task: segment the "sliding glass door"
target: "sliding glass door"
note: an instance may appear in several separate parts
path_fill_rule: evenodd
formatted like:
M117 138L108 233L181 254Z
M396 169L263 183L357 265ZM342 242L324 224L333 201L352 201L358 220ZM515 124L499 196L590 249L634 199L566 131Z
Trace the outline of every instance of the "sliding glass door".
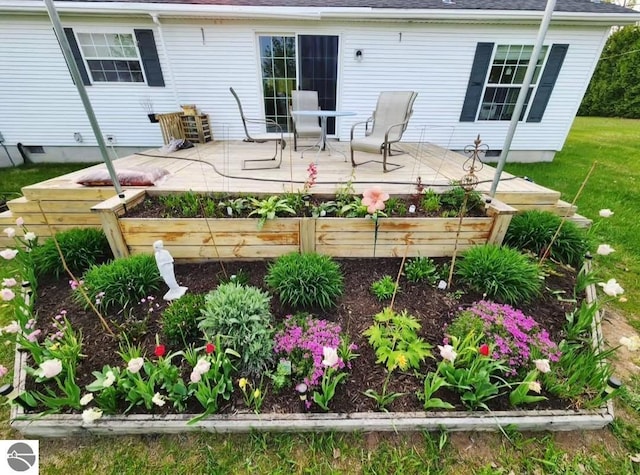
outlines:
M336 110L338 46L338 36L303 35L295 36L265 36L259 37L265 117L278 123L284 130L288 130L288 106L292 90L298 89L318 91L320 107L325 110ZM334 119L329 119L326 131L332 135L335 131Z

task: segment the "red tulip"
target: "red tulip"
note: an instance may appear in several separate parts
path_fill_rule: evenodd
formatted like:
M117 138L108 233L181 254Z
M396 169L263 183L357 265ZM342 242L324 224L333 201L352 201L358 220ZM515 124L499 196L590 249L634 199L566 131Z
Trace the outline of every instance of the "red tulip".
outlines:
M206 353L209 354L213 353L214 352L216 348L214 344L210 343L207 343L205 349Z
M490 352L490 349L488 345L486 344L482 344L479 348L479 353L484 356L488 356Z
M166 352L166 348L165 345L157 345L155 348L154 353L156 357L160 357L164 356Z

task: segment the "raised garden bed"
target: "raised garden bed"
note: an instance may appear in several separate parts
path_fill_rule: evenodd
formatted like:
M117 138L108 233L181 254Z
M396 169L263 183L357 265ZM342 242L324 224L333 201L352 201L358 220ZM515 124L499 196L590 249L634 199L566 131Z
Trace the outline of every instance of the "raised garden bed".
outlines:
M139 206L150 191L144 190L127 190L122 198L114 197L93 207L91 211L98 213L115 257L151 252L153 241L162 240L176 259L259 259L276 257L291 252L315 252L336 257L355 257L452 256L457 238L459 252L475 245L487 243L500 244L516 209L494 199L486 207L486 217L466 217L459 228L459 218L380 217L376 234L375 223L371 218L337 218L281 217L267 221L261 229L256 218L127 218L126 213Z
M42 415L25 413L22 408L14 406L11 415L12 426L27 436L64 436L84 434L106 434L171 433L188 431L245 432L256 430L290 431L417 430L498 430L502 427L514 426L522 430L572 430L602 428L614 419L611 404L595 410L572 410L570 402L558 400L537 404L526 410L502 410L507 406L504 399L497 399L490 412L442 411L419 411L420 403L405 402L412 398L411 394L397 400L390 407L391 413L374 412L372 401L361 396L368 377L374 378L382 372L371 349L366 346L360 332L370 324L372 315L382 306L376 301L363 296L369 281L398 269L399 259L375 260L378 266L361 262L353 267L361 270L360 274L345 272L348 287L338 308L321 316L336 322L349 329L361 355L354 363L354 371L336 396L336 413L297 413L300 407L296 392L291 391L279 397L267 397L262 415L249 413L238 394L218 413L191 425L186 424L196 414L170 414L160 408L156 414L132 414L125 416L105 416L89 424L84 424L79 414ZM93 350L87 359L87 366L78 366L78 379L82 386L91 380L90 373L115 358L113 347L106 348L107 339L93 315L73 307L66 283L43 282L38 284L41 292L39 314L50 314L63 307L67 308L73 325L82 328L86 346ZM403 283L405 292L398 294L397 308L406 308L420 317L425 338L433 344L441 342L446 311L436 306L448 303L449 312L480 297L467 292L459 298L429 288L413 288ZM553 337L558 338L563 321L563 302L551 293L546 295L522 310L536 316L539 322L550 328ZM179 279L194 292L204 292L216 283L213 277L217 270L214 264L196 266L184 264L175 269ZM27 383L26 365L27 353L16 351L15 386L23 390ZM393 390L409 392L418 388L402 375L393 382ZM158 327L151 324L141 342L148 352L153 354L154 335ZM600 317L597 313L593 327L594 344L601 344ZM257 267L249 267L252 283L259 283L261 276ZM282 318L287 309L276 301L273 305L274 314ZM569 288L566 282L553 280L547 284L556 290ZM246 263L229 263L227 272L235 272L250 264ZM93 318L93 327L81 327L80 321ZM587 300L595 299L595 290L592 285L587 292ZM349 410L348 403L360 400L357 411ZM380 386L382 378L368 380L372 386ZM428 311L436 308L437 312L429 320ZM364 281L363 275L373 276Z

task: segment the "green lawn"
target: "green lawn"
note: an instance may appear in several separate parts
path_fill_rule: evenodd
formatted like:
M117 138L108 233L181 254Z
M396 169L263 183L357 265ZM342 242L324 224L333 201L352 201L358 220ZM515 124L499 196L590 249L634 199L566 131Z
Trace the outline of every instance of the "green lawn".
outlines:
M206 434L58 440L41 440L41 473L60 474L101 473L128 474L266 473L271 474L311 473L315 474L344 473L385 474L405 473L428 474L516 474L527 473L576 474L580 473L619 474L640 473L639 465L630 460L629 455L640 452L640 436L638 412L640 408L640 380L628 380L624 401L618 401L618 417L611 428L583 433L521 434L506 430L504 434L463 433L449 434L275 434L223 435ZM617 278L625 289L628 302L616 304L638 328L640 252L640 224L634 213L639 204L637 157L640 151L640 121L578 118L564 149L550 164L507 165L507 170L518 175L527 175L539 183L562 192L564 200L571 201L593 161L599 162L578 203L580 213L595 220L594 233L597 242L605 242L616 248L616 252L605 258L597 255L595 262L605 278ZM16 191L20 186L71 171L78 165L2 169L0 173L0 191ZM0 426L3 438L18 438L19 434L9 432L6 408L0 414L5 423ZM7 366L12 363L12 348L0 347L0 360ZM611 208L616 214L606 221L597 216L600 208ZM7 271L7 265L0 263L0 274Z

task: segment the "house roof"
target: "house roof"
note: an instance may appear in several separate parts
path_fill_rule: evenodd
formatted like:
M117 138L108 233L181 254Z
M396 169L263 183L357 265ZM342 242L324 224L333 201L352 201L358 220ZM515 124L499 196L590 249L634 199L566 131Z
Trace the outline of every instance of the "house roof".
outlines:
M489 10L512 11L544 11L547 1L545 0L382 0L66 0L71 2L82 3L110 3L114 2L125 3L154 4L209 5L213 6L258 7L331 8L348 8L426 10ZM592 13L637 13L630 9L614 4L598 0L557 0L554 11L559 12Z

